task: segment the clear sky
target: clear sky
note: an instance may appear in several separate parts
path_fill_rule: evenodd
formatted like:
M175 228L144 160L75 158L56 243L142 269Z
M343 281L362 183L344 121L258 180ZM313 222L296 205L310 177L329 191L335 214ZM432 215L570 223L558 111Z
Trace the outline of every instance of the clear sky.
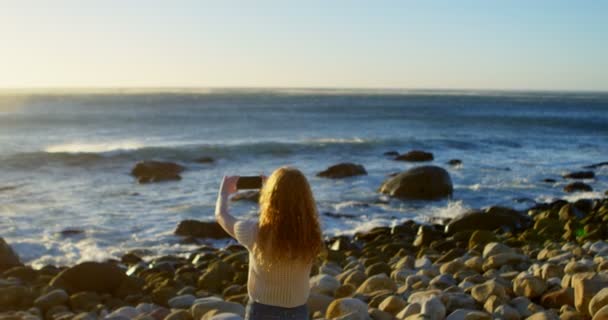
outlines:
M331 0L281 1L81 0L0 0L0 88L29 87L300 87L486 89L608 90L608 0L494 0L347 1Z

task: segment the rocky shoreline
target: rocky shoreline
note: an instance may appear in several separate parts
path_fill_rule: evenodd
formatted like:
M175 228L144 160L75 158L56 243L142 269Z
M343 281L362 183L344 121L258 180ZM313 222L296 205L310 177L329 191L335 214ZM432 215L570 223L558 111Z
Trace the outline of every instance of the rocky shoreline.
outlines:
M320 256L314 267L308 304L313 319L506 319L608 319L608 199L597 200L561 201L536 206L524 212L498 207L468 213L443 225L423 225L410 221L394 227L381 227L351 236L327 238L327 251ZM0 319L155 319L159 320L242 319L247 301L247 251L241 246L233 245L223 249L202 246L187 257L167 256L146 260L133 253L124 255L120 261L88 262L67 268L48 266L37 270L22 264L3 239L0 243ZM189 231L185 225L181 232Z

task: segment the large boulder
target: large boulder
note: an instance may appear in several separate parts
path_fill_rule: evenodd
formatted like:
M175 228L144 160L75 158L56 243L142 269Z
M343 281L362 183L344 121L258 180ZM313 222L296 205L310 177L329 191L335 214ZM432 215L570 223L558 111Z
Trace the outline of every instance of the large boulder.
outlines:
M448 197L452 195L453 189L452 182L449 174L445 169L435 166L420 166L401 173L385 181L379 190L382 193L398 198L420 200L433 200Z
M142 284L138 279L127 276L123 270L117 266L110 263L88 262L83 262L61 272L51 280L50 286L64 289L71 294L78 292L87 291L102 293L108 293L119 296L126 296L129 294L136 293L141 290Z
M16 266L21 266L22 264L18 256L14 251L2 237L0 237L0 272L4 271Z
M317 176L327 178L337 179L338 178L342 178L360 175L367 175L367 172L363 166L358 164L350 163L342 163L331 166L323 171L318 173Z
M181 180L180 174L185 168L178 164L172 162L150 161L141 161L135 165L131 172L132 175L137 178L139 183L144 183L177 180Z
M531 221L529 217L517 211L510 208L494 206L481 211L477 210L467 212L455 218L446 225L446 232L450 234L462 231L485 230L505 229L510 230L518 230L529 225Z
M595 175L593 171L578 171L576 172L571 172L563 175L564 178L567 179L592 179L596 176Z
M593 191L592 187L585 183L581 182L574 182L566 185L563 189L564 191L569 193L578 192L588 192Z
M394 159L400 161L419 162L431 161L435 158L434 157L432 153L419 150L413 150L403 154L401 154Z
M222 227L216 222L206 222L195 220L182 220L178 225L174 232L175 235L198 238L211 238L215 239L226 238L230 237Z

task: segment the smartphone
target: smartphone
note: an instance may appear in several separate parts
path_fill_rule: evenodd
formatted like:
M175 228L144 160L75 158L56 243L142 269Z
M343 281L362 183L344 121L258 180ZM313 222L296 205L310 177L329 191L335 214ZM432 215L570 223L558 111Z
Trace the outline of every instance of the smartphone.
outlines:
M238 190L249 189L260 189L262 186L262 177L260 176L241 176L237 181L237 188Z

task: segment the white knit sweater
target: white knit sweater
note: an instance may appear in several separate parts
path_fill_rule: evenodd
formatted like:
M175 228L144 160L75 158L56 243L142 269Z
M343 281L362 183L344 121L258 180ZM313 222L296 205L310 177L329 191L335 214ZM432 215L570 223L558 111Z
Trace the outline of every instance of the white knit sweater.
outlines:
M269 305L290 308L300 306L306 304L309 294L309 278L312 265L295 261L282 263L274 265L268 270L259 265L252 250L257 238L258 227L258 223L254 221L243 220L239 220L234 226L236 240L249 250L249 273L247 286L250 300Z

